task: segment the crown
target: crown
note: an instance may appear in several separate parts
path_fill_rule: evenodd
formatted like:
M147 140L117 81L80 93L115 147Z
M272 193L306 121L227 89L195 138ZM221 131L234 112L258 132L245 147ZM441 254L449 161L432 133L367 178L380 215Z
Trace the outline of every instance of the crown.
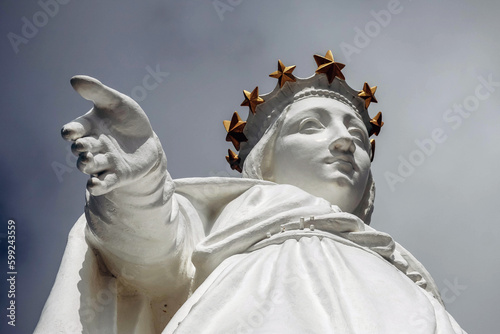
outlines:
M260 96L258 86L251 91L243 90L244 100L240 106L249 106L249 113L246 121L242 121L237 111L233 113L231 120L224 120L223 124L226 130L226 141L232 142L238 154L229 149L226 158L232 169L241 172L244 161L246 157L271 125L276 120L287 105L302 99L315 96L335 99L353 108L363 121L370 136L374 135L378 136L383 125L381 112L371 119L368 113L369 104L378 102L374 95L378 86L371 86L365 82L362 89L358 91L351 88L345 81L345 77L341 71L345 65L334 60L332 53L329 49L325 56L313 55L317 65L316 73L308 78L297 78L292 73L297 66L286 66L278 59L278 70L268 75L279 80L273 92ZM375 139L370 139L372 154L372 162L375 152Z

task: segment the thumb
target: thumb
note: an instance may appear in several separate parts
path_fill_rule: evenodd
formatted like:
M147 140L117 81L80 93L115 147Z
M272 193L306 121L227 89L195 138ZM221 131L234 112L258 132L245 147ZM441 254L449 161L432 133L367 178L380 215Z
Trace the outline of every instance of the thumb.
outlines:
M122 102L124 98L123 94L103 84L98 80L92 77L83 75L78 75L71 78L70 82L75 91L79 93L84 99L92 101L97 108L104 109L112 109L118 106Z

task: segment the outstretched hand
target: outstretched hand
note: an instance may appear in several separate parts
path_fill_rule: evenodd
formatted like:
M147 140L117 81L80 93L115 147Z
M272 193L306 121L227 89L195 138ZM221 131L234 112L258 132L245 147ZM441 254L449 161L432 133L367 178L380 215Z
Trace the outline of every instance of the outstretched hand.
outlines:
M124 185L130 184L145 175L164 158L160 142L153 131L148 118L140 106L131 98L111 88L104 85L99 81L91 77L79 75L72 78L71 83L74 89L84 98L93 102L94 106L88 113L63 126L61 133L63 138L69 141L73 141L72 152L78 156L77 166L80 171L91 176L87 184L87 188L92 195L97 196L105 194Z

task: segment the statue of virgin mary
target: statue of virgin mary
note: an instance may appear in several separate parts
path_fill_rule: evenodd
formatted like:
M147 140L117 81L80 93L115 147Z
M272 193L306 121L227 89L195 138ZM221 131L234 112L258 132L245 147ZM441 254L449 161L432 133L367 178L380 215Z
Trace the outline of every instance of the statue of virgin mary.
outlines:
M88 76L75 76L71 82L76 91L95 105L88 113L65 125L62 130L63 137L72 142L72 150L78 157L77 168L90 176L87 186L85 212L72 229L57 278L34 333L172 333L181 334L204 333L370 333L465 333L445 309L434 281L425 268L389 235L369 227L376 189L369 169L376 149L372 135L378 135L383 124L381 112L371 119L368 113L369 104L376 102L375 89L366 83L360 92L348 87L342 72L343 64L336 62L329 50L325 56L314 55L318 68L313 76L302 80L292 74L295 67L278 62L278 70L270 75L279 81L272 93L260 96L257 89L245 91L242 106L249 106L248 118L244 122L236 111L230 121L224 121L227 137L238 152L228 151L227 160L233 169L242 172L242 178L193 178L172 180L168 174L165 153L144 112L135 101Z

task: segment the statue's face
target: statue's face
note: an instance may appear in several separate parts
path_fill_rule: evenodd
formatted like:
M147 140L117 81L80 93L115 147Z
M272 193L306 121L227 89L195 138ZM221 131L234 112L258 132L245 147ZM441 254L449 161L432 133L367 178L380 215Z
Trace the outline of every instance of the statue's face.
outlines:
M310 97L294 103L286 115L275 143L273 165L273 180L277 183L294 185L316 196L321 197L338 206L345 212L353 212L360 202L366 187L370 168L370 146L367 131L363 123L352 108L336 100L319 97Z

